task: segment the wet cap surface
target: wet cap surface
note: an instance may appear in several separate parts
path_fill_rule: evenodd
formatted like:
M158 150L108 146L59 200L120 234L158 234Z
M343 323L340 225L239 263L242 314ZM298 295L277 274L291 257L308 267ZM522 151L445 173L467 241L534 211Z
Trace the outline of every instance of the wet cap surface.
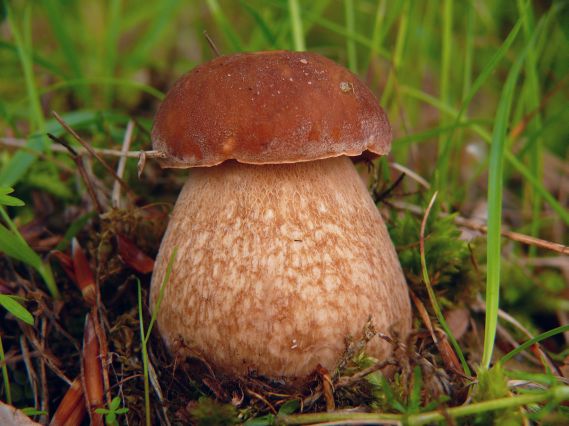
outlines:
M342 155L357 156L367 152L382 155L389 153L391 138L391 129L386 115L371 92L359 78L345 68L320 55L307 52L270 51L254 53L243 53L220 57L197 67L180 78L171 89L157 112L152 132L153 148L167 155L159 160L162 166L182 168L216 165L231 159L250 164L274 164L318 160Z

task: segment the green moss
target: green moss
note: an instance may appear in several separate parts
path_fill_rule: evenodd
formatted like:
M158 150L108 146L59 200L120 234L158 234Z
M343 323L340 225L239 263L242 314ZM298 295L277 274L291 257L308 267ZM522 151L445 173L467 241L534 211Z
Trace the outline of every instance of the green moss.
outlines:
M478 384L473 395L473 402L479 402L488 401L511 396L508 386L508 379L501 364L497 364L489 370L482 369L478 371ZM522 424L522 417L518 407L514 407L501 410L481 412L474 417L474 424L479 425L518 425Z
M439 216L436 208L431 213L425 231L425 254L427 267L433 287L436 292L440 302L444 306L473 301L483 282L480 275L475 273L473 265L470 259L473 248L469 246L468 242L460 238L461 231L454 222L454 215L444 216ZM419 243L420 239L421 218L406 212L395 217L389 227L389 232L397 250L404 273L413 291L421 297L426 295L421 270L420 247Z
M189 411L195 424L202 426L227 426L239 423L236 408L229 404L223 404L206 397L202 397L189 408Z

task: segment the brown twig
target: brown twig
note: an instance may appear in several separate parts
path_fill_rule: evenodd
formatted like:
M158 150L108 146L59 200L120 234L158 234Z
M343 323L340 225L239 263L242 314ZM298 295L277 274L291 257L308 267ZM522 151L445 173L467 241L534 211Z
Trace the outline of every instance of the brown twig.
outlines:
M386 198L387 198L390 193L402 182L405 177L405 173L401 173L395 181L388 187L380 193L377 193L375 189L374 190L373 198L376 203L382 201Z
M35 371L32 363L29 349L24 335L21 335L19 341L20 339L20 346L22 351L22 355L30 383L32 387L32 391L34 398L34 407L39 407L38 384L38 379L36 371Z
M211 37L209 35L205 29L203 32L203 34L207 41L210 47L217 57L223 56L222 55Z
M83 140L65 121L61 118L57 112L53 111L51 112L54 117L62 126L68 132L87 150L89 154L98 160L101 164L111 175L114 179L118 181L125 190L131 192L130 188L124 180L118 176L110 165L105 161L103 157L98 154L97 151L92 148L90 144Z
M375 363L375 364L356 373L351 376L343 376L338 379L335 385L335 388L338 389L345 387L349 387L357 383L362 380L367 376L386 367L390 365L398 365L394 359L389 359L384 361Z
M100 213L105 212L99 200L92 183L82 161L82 159L75 149L64 140L53 135L48 132L48 137L53 141L61 145L72 157L76 165L80 176L84 183L88 193L95 206L96 210Z
M38 339L34 332L33 328L29 326L25 325L20 325L26 337L31 344L33 348L41 354L40 358L51 371L63 381L70 385L71 381L63 372L59 367L60 361L44 347Z
M109 358L108 345L105 330L102 324L99 313L102 309L100 298L100 294L99 285L97 285L97 307L92 307L91 313L94 319L93 321L99 345L100 361L102 369L103 382L108 406L111 404L112 398L110 386L109 371L110 360Z
M123 177L127 159L126 154L129 151L132 139L134 124L133 120L129 120L124 136L123 141L121 152L121 156L118 163L117 170L116 174L122 179ZM112 202L112 206L116 208L120 208L120 193L121 187L120 182L116 180L113 186L112 194L111 198Z
M117 157L125 157L133 159L137 159L142 151L129 151L123 154L121 150L100 148L96 148L92 147L93 151L97 152L100 156ZM0 145L21 149L26 149L27 141L22 139L7 137L0 137ZM66 153L73 155L66 146L51 145L49 149L54 152L61 153ZM72 147L69 145L76 155L84 155L90 152L81 147ZM60 138L51 134L47 134L51 139L59 143ZM27 150L40 156L35 150L29 149Z
M567 255L569 255L569 247L561 244L533 237L523 234L506 230L502 230L501 235L506 238L528 245L533 245L548 250L553 251ZM487 233L487 226L480 223L474 220L465 218L457 215L454 218L455 223L460 226L478 231L483 233ZM385 203L388 204L396 209L403 211L408 211L415 215L422 216L424 211L418 206L395 200L391 200ZM448 216L448 214L440 211L439 216L444 217Z
M41 410L48 414L44 414L40 417L40 421L42 424L46 422L49 414L49 394L47 377L45 357L40 358L41 392L42 395ZM44 317L40 319L41 323L40 325L41 331L41 340L39 346L41 351L45 353L45 339L47 332L47 322Z
M245 390L247 394L263 402L269 409L272 413L276 415L277 413L276 409L273 406L267 399L260 394L251 390L251 389L246 388Z
M326 411L329 412L334 411L336 407L334 399L334 388L330 374L328 370L319 364L316 368L316 372L320 377L322 385L322 390L326 403Z

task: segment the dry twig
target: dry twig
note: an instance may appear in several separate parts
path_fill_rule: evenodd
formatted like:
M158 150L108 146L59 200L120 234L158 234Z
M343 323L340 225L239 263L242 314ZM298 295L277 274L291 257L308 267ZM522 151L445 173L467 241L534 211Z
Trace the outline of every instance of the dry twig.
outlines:
M527 245L533 245L544 249L561 253L569 256L569 247L558 243L548 241L512 231L502 230L501 235L507 238ZM454 217L455 224L484 233L487 233L487 226L479 223L480 222L474 220L465 218L458 215ZM393 200L385 201L385 203L397 209L403 211L408 211L415 215L422 216L423 214L421 207L404 202ZM440 212L439 214L442 218L448 216L448 213Z

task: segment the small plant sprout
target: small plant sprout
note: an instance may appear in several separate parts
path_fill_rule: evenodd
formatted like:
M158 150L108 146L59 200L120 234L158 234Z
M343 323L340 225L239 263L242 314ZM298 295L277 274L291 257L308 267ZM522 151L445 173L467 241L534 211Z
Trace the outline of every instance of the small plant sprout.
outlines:
M112 400L108 408L99 408L95 410L98 414L103 415L107 426L118 426L119 424L117 417L124 414L128 413L129 409L125 407L121 407L121 399L119 396L115 396Z

